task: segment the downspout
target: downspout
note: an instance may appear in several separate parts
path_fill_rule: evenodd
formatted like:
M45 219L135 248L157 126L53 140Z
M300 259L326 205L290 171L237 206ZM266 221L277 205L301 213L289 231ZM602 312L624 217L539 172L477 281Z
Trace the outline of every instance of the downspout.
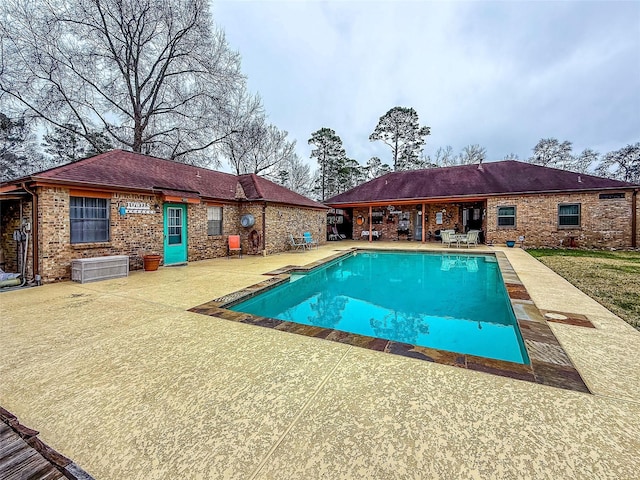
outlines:
M264 202L262 210L262 234L263 252L263 256L266 256L267 252L266 251L266 212L267 202Z
M638 190L634 190L632 194L632 211L631 228L632 232L631 241L631 248L637 248L637 196Z
M32 252L32 267L34 278L37 282L40 277L39 274L39 250L38 243L39 239L38 230L38 195L34 190L31 190L27 187L26 182L22 182L22 188L32 196L32 225L31 234L33 246ZM28 242L27 244L27 250L28 248Z

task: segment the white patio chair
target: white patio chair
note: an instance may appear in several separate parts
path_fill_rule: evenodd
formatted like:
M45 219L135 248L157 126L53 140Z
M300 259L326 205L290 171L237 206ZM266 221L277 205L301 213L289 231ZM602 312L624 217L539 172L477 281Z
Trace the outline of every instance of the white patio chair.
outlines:
M466 243L467 248L473 245L474 246L478 246L478 239L480 231L476 230L471 230L467 233L466 238L467 239L463 242Z
M455 242L456 241L453 237L456 231L452 230L442 230L441 233L442 242L443 246L445 244L449 247L451 247L451 243Z

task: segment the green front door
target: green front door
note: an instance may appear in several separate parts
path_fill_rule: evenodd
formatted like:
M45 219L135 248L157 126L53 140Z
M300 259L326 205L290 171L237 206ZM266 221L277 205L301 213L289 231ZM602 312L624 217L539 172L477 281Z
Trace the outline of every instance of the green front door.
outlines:
M164 265L187 263L187 206L179 204L164 204Z

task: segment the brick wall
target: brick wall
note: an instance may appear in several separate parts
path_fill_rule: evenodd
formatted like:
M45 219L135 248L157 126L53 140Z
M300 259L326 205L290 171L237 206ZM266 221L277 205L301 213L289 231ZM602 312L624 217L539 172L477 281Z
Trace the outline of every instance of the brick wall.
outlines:
M39 222L40 272L45 282L50 282L69 279L71 274L71 263L73 259L115 255L127 255L130 259L130 270L143 268L142 256L147 253L158 253L162 255L164 246L163 203L161 196L113 193L108 200L110 204L110 241L72 245L70 241L69 194L68 188L39 188ZM187 204L187 215L188 261L194 261L224 256L227 252L228 235L240 234L243 253L262 254L264 246L263 231L263 202L244 202L239 204ZM326 212L287 206L274 206L268 205L265 210L267 239L266 246L267 254L287 250L286 232L312 231L314 237L323 241L326 237ZM223 207L223 235L207 235L207 206ZM118 209L129 202L139 202L149 204L153 214L130 213L121 216ZM240 220L243 214L253 214L256 224L249 228L241 227ZM4 238L13 232L11 226L20 219L7 221L6 235L4 229L2 235L3 249L5 244L10 245ZM250 238L253 229L260 235L260 243L257 249L253 248ZM23 214L30 216L30 210ZM10 256L10 249L4 256Z
M224 256L227 254L227 240L229 235L237 234L241 233L239 210L237 206L233 205L212 204L202 203L200 204L188 204L188 255L189 261L195 261ZM208 235L207 230L207 208L210 206L221 206L223 210L222 219L222 235ZM245 244L243 241L242 246L244 251Z
M311 232L313 239L317 240L322 244L326 242L326 211L298 208L282 205L268 205L265 212L267 230L266 231L266 249L268 254L290 250L289 233L295 237L301 237L305 231Z
M626 191L623 199L599 199L600 192L564 194L550 194L518 195L488 198L484 207L481 202L467 203L430 203L425 205L426 223L425 228L426 232L447 229L462 228L462 208L478 207L482 206L483 216L481 229L486 233L486 240L503 245L508 239L517 241L520 236L525 236L525 246L546 246L551 247L570 246L573 238L573 245L585 248L631 248L631 232L632 192ZM579 203L581 207L581 224L579 228L558 228L558 206L562 203ZM397 231L398 215L390 215L389 208L385 207L374 207L373 211L383 212L382 223L372 225L376 230L382 232L382 240L394 240L398 238ZM360 239L362 231L369 230L369 208L354 208L353 239ZM497 227L497 210L499 206L516 206L516 228ZM394 210L409 212L411 237L415 238L417 205L394 205ZM636 211L638 228L636 243L640 247L640 204ZM442 224L436 224L436 213L445 210ZM361 215L365 221L358 226L357 219ZM401 235L399 240L405 240L405 236Z
M624 199L599 199L599 193L548 194L544 195L510 196L488 199L486 212L487 238L495 243L503 243L507 240L518 240L519 236L525 236L525 245L530 247L541 246L557 247L562 246L570 246L572 236L575 246L586 248L602 248L606 247L623 248L631 246L631 211L632 193L627 191ZM559 203L581 203L581 224L579 228L558 228L558 207ZM497 227L497 206L516 206L516 228Z
M40 272L45 282L70 279L71 261L75 259L114 255L127 255L130 259L130 269L134 270L142 268L142 256L147 253L163 253L163 216L160 207L157 211L152 207L162 205L161 199L153 195L142 195L123 193L114 193L108 201L110 210L109 214L110 242L70 244L69 190L62 188L40 188L38 193L39 199L39 247ZM126 206L127 202L137 202L148 203L155 212L151 214L142 214L128 213L123 216L118 213L119 206Z

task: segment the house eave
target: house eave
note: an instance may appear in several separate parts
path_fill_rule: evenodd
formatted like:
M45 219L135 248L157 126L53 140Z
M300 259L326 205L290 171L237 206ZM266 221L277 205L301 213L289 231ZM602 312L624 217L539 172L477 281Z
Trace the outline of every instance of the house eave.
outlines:
M342 208L368 206L405 205L414 204L447 202L451 203L459 201L480 201L485 200L490 197L502 197L522 195L540 195L584 193L590 192L634 190L638 188L634 186L612 186L610 187L604 187L576 189L522 191L474 194L450 196L423 197L391 199L392 198L385 199L365 201L333 202L326 202L326 204L333 208Z

